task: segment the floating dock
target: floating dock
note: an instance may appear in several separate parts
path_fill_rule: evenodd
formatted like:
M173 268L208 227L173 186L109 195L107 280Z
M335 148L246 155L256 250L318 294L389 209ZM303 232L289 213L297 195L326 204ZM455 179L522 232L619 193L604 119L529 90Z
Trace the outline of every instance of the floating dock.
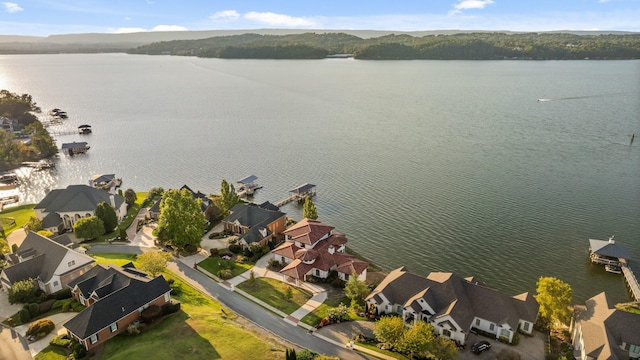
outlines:
M289 190L290 195L287 197L275 203L276 207L280 207L290 202L296 201L301 202L305 200L306 198L310 198L316 195L316 185L305 183L293 189Z
M590 245L590 259L593 264L604 264L606 268L608 266L620 269L636 302L640 302L640 285L638 281L639 271L634 271L634 268L638 269L636 263L631 259L629 251L626 246L616 242L613 235L607 240L603 240L589 239Z
M263 188L255 182L258 178L254 175L251 175L237 181L238 187L237 192L239 196L249 196L253 195L254 191Z

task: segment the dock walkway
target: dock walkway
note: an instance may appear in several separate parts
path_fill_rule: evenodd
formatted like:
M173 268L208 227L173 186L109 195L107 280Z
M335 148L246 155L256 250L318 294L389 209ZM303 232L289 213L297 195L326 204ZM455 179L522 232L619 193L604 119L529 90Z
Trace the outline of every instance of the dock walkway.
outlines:
M289 191L290 195L285 198L280 200L273 205L280 207L290 202L297 201L301 202L308 198L315 196L316 192L316 185L307 183L305 183Z
M636 302L640 302L640 285L636 276L636 274L633 270L631 266L627 265L622 266L622 271L628 286Z

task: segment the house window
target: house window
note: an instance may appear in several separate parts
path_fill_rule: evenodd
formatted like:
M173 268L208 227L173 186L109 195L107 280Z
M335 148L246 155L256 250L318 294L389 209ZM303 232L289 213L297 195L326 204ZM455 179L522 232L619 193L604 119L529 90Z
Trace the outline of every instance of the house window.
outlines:
M630 344L629 348L629 352L635 354L639 354L640 352L640 345L636 345Z
M319 277L320 275L320 270L316 269L315 271L315 275Z
M489 326L490 331L494 331L495 327L495 325L494 324L490 324L490 328Z
M523 330L527 332L529 332L529 324L528 322L524 322Z
M95 334L90 337L90 342L91 344L95 344L98 340L98 338L97 334Z
M59 283L58 281L54 281L53 284L54 287L56 287L60 284Z
M75 264L75 260L70 261L68 263L68 267L74 266Z
M117 322L116 322L112 324L111 324L110 328L111 332L115 332L118 328Z
M501 337L505 337L508 338L510 334L509 330L505 329L501 329L500 335Z
M447 329L445 329L442 331L442 335L445 337L451 338L451 331Z
M165 293L164 298L165 302L169 302L170 300L170 295L169 293Z
M402 313L402 307L403 306L399 305L398 304L396 312L400 314Z
M475 325L478 326L480 326L480 319L476 319Z
M345 274L345 281L348 281L349 279L349 275L347 274Z

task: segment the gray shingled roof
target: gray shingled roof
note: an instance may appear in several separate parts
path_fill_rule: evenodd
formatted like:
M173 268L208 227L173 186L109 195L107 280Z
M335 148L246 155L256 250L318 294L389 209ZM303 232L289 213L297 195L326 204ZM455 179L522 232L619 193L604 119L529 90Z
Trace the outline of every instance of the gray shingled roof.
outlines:
M430 273L427 279L408 272L402 267L393 271L367 296L367 300L372 299L380 305L380 293L392 303L401 304L406 307L414 304L418 298L423 298L434 309L436 317L449 315L464 329L470 328L474 317L479 317L493 322L497 324L509 324L513 330L516 330L520 319L535 323L539 306L533 298L525 294L515 297L510 297L497 291L484 286L476 281L470 281L451 273Z
M268 225L286 215L283 212L270 210L262 208L254 204L247 204L241 203L236 205L230 210L231 214L226 217L222 222L233 223L237 221L242 225L251 228L248 232L240 237L242 239L248 244L262 240L264 236L258 232L263 229L267 229Z
M161 276L147 282L141 281L136 279L132 279L128 286L122 288L106 296L85 309L63 325L68 330L81 339L87 339L92 335L109 326L118 320L135 311L159 297L171 291L169 285L163 277Z
M72 289L77 286L80 291L85 298L89 298L94 291L99 297L103 297L108 294L116 291L124 287L128 286L132 279L137 279L141 281L149 281L144 273L137 271L131 271L127 268L123 267L107 265L97 265L79 277L68 284L68 287Z
M94 211L99 203L104 202L111 205L110 196L112 195L103 190L93 188L87 185L70 185L65 189L55 189L48 193L45 197L34 209L41 209L48 213L57 212L90 212ZM121 195L114 195L114 201L117 209L126 201Z
M617 243L612 240L603 240L589 239L590 244L590 248L592 252L602 256L617 258L630 259L630 254L628 249L625 245Z
M72 250L52 240L33 232L29 232L19 248L17 253L28 251L33 251L37 254L34 258L15 264L4 270L8 278L13 282L38 277L45 283L50 281L55 271L63 260L66 254ZM76 256L83 258L85 261L75 263L75 269L88 264L96 261L92 258L77 252Z

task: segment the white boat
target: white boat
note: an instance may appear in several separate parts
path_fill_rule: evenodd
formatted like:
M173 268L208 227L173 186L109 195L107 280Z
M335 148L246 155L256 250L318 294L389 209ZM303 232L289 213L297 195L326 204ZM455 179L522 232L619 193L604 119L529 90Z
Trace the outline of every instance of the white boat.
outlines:
M621 269L619 266L611 265L605 265L605 270L608 272L616 274L621 274Z

